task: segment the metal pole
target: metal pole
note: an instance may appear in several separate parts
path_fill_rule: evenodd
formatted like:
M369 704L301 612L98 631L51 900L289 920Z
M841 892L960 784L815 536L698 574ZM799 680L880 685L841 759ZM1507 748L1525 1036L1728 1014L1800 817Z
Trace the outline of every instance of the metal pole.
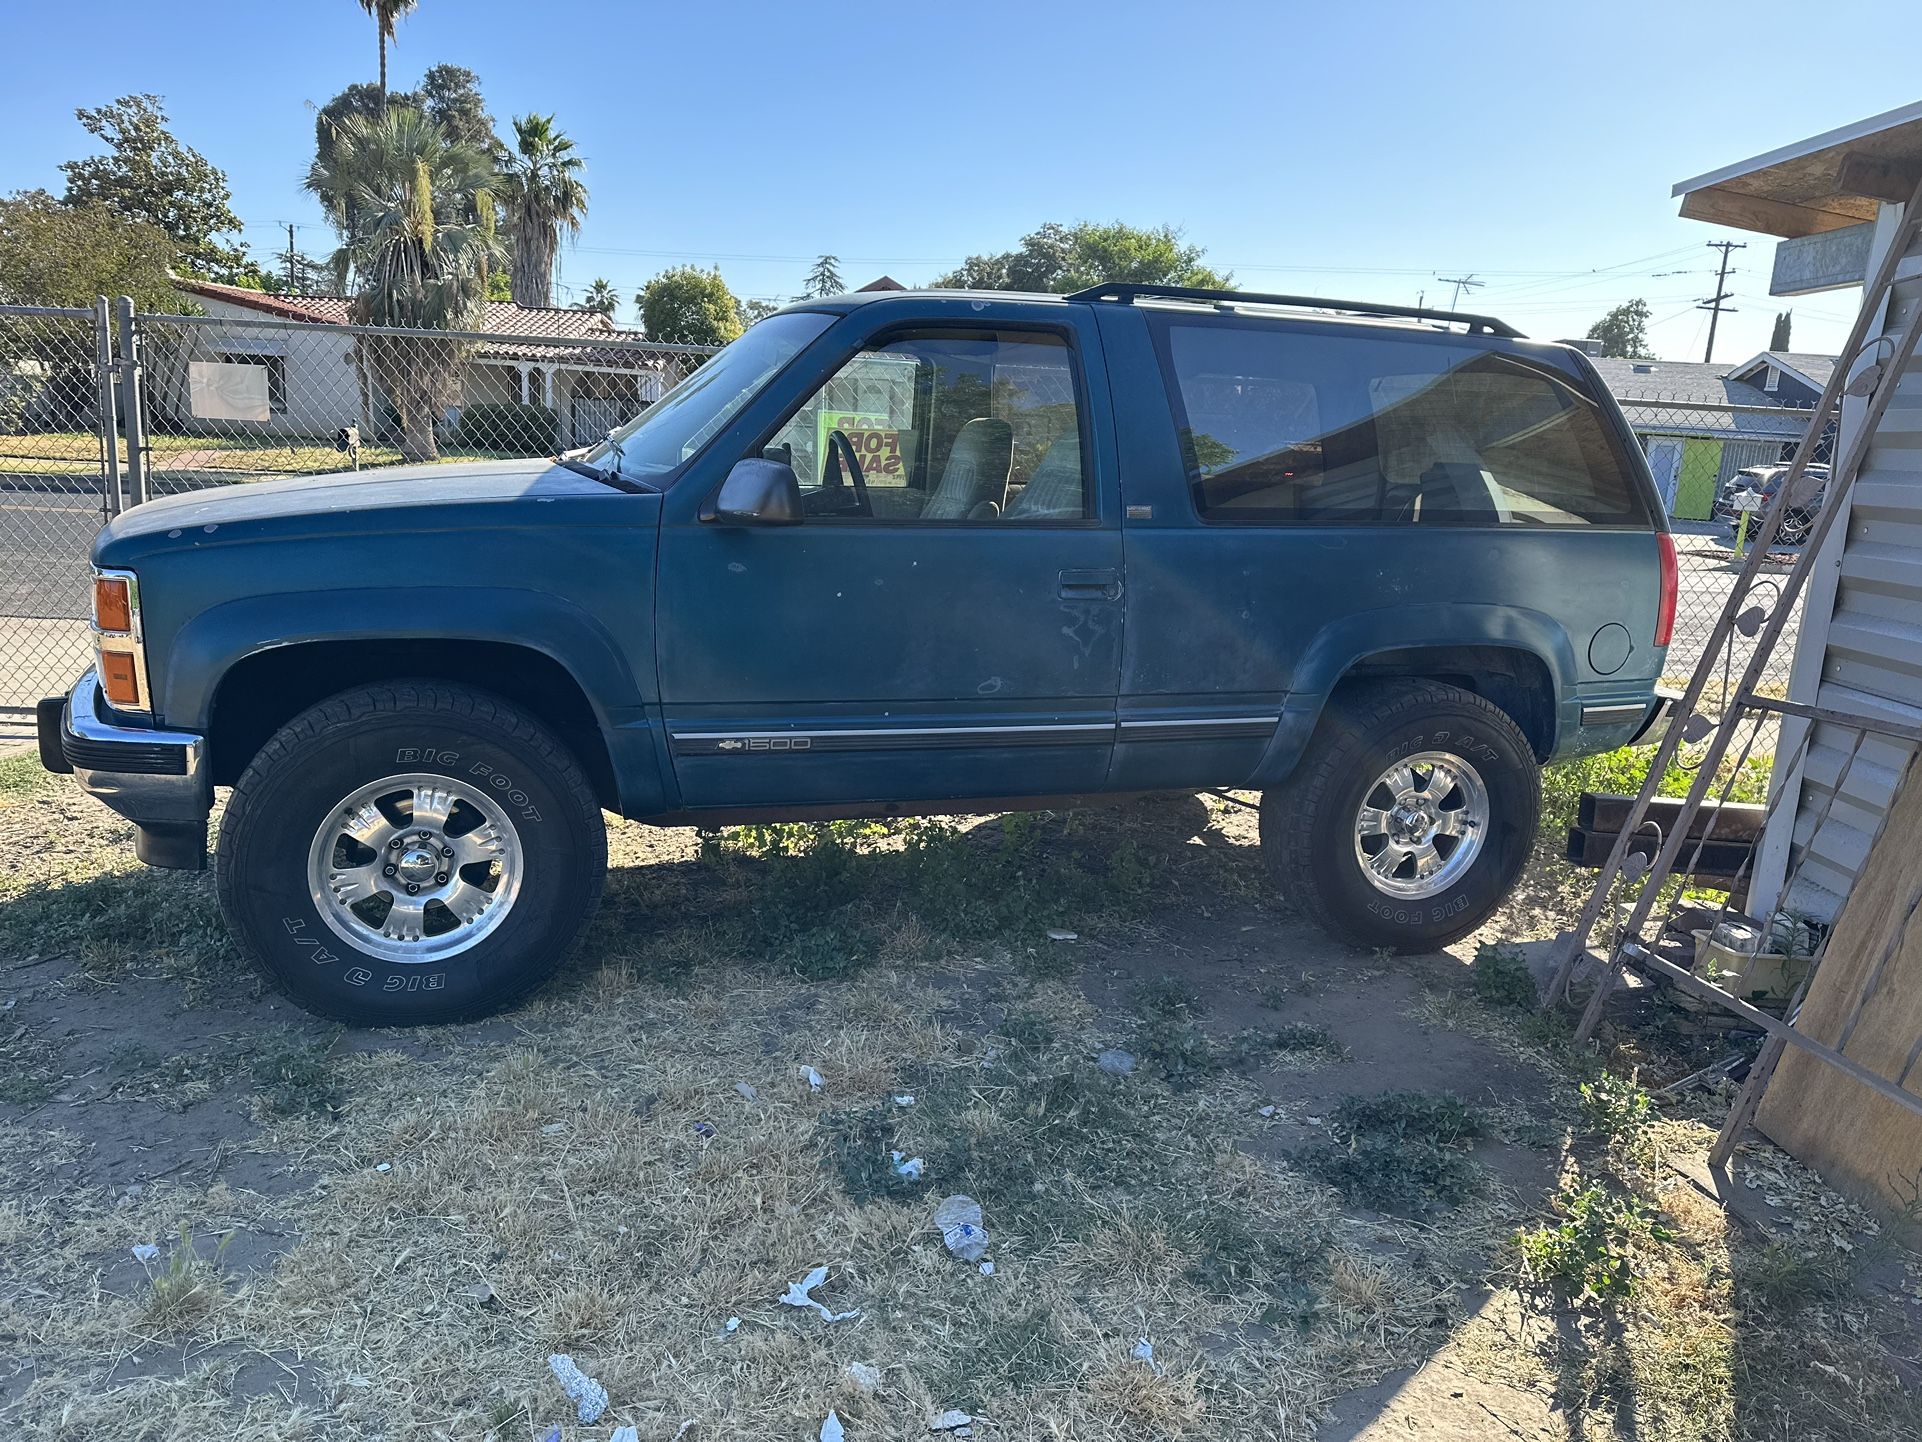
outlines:
M97 428L101 444L103 513L109 520L122 509L113 335L109 303L105 296L96 296L93 314L96 351Z
M124 420L127 448L127 491L129 505L139 505L147 500L146 438L142 400L142 376L138 353L138 340L132 298L122 295L116 302L120 351L121 408Z

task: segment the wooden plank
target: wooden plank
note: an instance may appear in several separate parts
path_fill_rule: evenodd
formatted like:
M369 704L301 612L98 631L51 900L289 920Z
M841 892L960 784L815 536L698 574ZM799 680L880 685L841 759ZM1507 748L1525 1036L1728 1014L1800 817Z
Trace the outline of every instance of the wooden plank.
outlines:
M1720 187L1711 187L1685 195L1680 210L1680 216L1789 238L1846 228L1860 223L1863 216L1802 206L1745 194Z
M1893 204L1905 203L1922 180L1922 167L1910 162L1876 158L1859 152L1844 153L1838 166L1834 194L1868 197Z
M1717 840L1752 840L1759 835L1767 814L1767 806L1751 803L1720 803L1707 799L1696 812L1688 833L1692 839L1712 834ZM1637 797L1617 794L1584 792L1578 802L1577 827L1586 830L1616 833L1626 824ZM1654 823L1666 834L1677 822L1684 809L1683 798L1653 798L1644 811L1644 823Z
M1798 1035L1847 1056L1849 1069L1828 1066L1820 1053L1791 1047L1782 1057L1756 1112L1755 1126L1847 1192L1885 1205L1896 1204L1922 1167L1922 1116L1901 1099L1913 1092L1889 1093L1922 1032L1922 921L1909 903L1922 892L1922 791L1913 761L1898 787L1881 836L1873 846L1838 919L1795 1023ZM1857 1067L1881 1084L1869 1084Z
M1692 865L1689 875L1702 884L1726 883L1739 875L1752 858L1754 843L1750 841L1709 841L1701 842L1699 860L1696 845L1689 845L1677 862L1677 872ZM1576 867L1597 868L1605 865L1618 833L1614 830L1592 831L1578 827L1569 829L1565 859ZM1647 845L1632 848L1631 853L1653 858L1657 839L1652 832L1642 838Z

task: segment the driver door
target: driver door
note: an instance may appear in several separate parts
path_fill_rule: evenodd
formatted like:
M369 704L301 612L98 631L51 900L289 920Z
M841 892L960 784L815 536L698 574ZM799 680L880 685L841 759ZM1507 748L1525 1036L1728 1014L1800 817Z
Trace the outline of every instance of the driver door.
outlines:
M1122 556L1107 413L1092 410L1074 324L1044 330L930 327L883 336L846 359L750 453L791 463L802 486L800 525L725 524L683 507L664 522L660 567L660 689L677 779L687 808L1073 795L1103 787L1112 753L1121 650Z

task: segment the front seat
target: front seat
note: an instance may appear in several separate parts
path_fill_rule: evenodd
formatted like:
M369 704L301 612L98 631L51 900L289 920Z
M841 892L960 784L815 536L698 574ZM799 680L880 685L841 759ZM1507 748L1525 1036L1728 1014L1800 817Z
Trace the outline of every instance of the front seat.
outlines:
M1037 465L1028 482L1006 507L1007 519L1082 519L1085 514L1082 471L1078 436L1064 436L1053 443Z
M1008 421L984 416L966 422L957 435L940 481L920 516L921 520L953 520L993 518L1004 508L1013 455L1013 433Z

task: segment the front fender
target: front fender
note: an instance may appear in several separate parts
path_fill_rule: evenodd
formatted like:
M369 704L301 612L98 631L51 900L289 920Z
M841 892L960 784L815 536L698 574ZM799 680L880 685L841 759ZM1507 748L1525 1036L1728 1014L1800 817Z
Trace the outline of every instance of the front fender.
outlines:
M204 732L211 723L212 700L220 680L236 662L266 650L303 643L366 640L468 640L524 646L556 661L575 678L605 728L612 715L642 707L651 699L651 676L644 691L619 644L600 622L573 601L540 591L485 587L412 587L329 590L322 605L309 593L260 594L222 603L189 617L165 643L164 658L156 656L159 712L171 726Z
M1336 685L1359 664L1383 653L1466 646L1496 647L1528 653L1546 666L1555 690L1551 714L1559 714L1559 703L1577 683L1577 662L1574 646L1564 627L1545 613L1511 606L1451 603L1391 607L1356 613L1333 620L1321 629L1301 655L1277 726L1249 784L1255 787L1273 786L1286 779L1299 760Z

